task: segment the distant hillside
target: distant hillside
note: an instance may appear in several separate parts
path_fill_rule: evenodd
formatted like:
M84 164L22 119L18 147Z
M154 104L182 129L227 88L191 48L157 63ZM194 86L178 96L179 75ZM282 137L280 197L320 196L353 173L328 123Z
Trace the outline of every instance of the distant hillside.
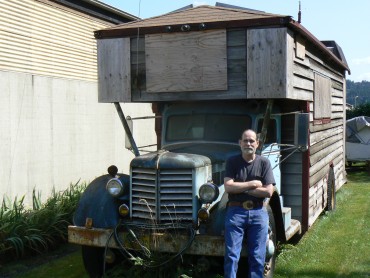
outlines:
M354 105L359 105L368 102L370 103L370 81L354 82L350 80L346 80L347 90L347 103Z

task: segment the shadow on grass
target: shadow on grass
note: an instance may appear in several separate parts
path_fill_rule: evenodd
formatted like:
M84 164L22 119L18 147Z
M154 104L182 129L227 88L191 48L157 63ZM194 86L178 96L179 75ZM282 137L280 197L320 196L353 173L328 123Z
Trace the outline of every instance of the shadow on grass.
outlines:
M308 271L296 271L298 272L286 270L282 272L276 273L275 278L297 277L302 278L339 278L337 277L344 278L361 278L361 277L365 278L369 277L370 273L370 272L353 272L346 274L342 274L334 272L320 271L316 270Z
M80 252L80 246L69 244L63 244L65 245L60 245L57 249L31 256L10 262L6 263L0 261L0 277L3 278L22 277L26 273L47 264L52 261L54 261L61 258L66 257L70 254Z
M359 165L355 164L349 167L346 167L346 170L348 174L350 174L349 178L349 182L362 183L369 183L370 185L370 166L369 166L364 163L360 163Z

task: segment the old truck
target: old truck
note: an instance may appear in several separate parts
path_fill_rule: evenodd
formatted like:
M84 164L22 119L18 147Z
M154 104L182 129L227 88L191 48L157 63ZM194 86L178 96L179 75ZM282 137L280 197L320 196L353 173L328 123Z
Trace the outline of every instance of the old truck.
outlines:
M273 196L266 202L270 220L269 237L266 241L267 254L265 276L271 278L274 269L276 241L286 242L296 235L306 232L323 211L335 209L335 192L346 182L344 147L345 105L346 101L345 74L349 69L341 49L334 41L320 41L290 16L285 16L234 7L218 5L190 7L160 16L129 23L94 32L98 45L99 102L114 103L135 157L131 162L129 173L118 173L118 166L108 166L108 174L97 178L88 186L81 199L74 217L74 225L69 227L69 242L82 245L82 254L86 270L92 276L100 276L112 262L123 259L140 263L147 267L160 267L178 258L196 258L199 264L205 266L212 258L219 259L224 256L224 216L228 198L223 185L226 158L241 151L237 142L243 130L250 128L259 131L262 143L259 152L270 159L276 180ZM157 151L141 154L132 133L130 117L125 115L120 106L122 102L151 103L155 120L155 133L157 137Z

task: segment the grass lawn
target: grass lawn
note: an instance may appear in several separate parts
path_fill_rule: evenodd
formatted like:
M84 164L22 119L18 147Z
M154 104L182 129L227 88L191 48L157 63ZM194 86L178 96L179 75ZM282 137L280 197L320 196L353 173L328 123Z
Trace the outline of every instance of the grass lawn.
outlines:
M369 200L370 194L370 175L364 172L353 172L349 174L349 181L337 193L337 209L333 212L322 215L320 218L313 226L295 246L289 245L284 246L277 260L277 267L274 277L350 277L370 277L370 232L369 228L370 214Z
M13 263L8 264L2 267L0 265L0 277L9 278L17 277L22 278L47 277L84 278L88 278L88 276L85 272L83 265L81 254L78 246L66 245L57 250L41 255L26 259L23 259Z
M307 277L313 278L324 277L343 277L347 278L370 277L370 231L369 227L370 215L369 199L370 195L370 175L364 171L349 172L348 181L337 193L337 207L335 211L321 215L313 226L301 239L296 245L287 244L282 246L278 257L274 278ZM31 267L27 266L27 261L21 261L0 268L0 277L20 277L24 278L43 277L74 277L84 278L88 277L84 270L80 251L73 251L68 254Z

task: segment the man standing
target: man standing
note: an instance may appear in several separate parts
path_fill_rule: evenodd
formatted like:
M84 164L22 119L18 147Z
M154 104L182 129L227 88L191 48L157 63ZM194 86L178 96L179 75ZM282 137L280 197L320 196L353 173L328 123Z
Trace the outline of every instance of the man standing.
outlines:
M229 200L225 220L225 245L224 278L232 278L236 277L243 240L245 235L247 241L249 272L248 278L259 278L263 277L266 251L266 244L268 233L268 214L263 204L265 198L270 198L273 193L273 186L275 182L270 162L267 158L257 155L256 152L259 144L256 133L252 130L245 130L239 142L241 150L241 154L229 158L226 163L226 169L224 181L225 190L229 196Z

